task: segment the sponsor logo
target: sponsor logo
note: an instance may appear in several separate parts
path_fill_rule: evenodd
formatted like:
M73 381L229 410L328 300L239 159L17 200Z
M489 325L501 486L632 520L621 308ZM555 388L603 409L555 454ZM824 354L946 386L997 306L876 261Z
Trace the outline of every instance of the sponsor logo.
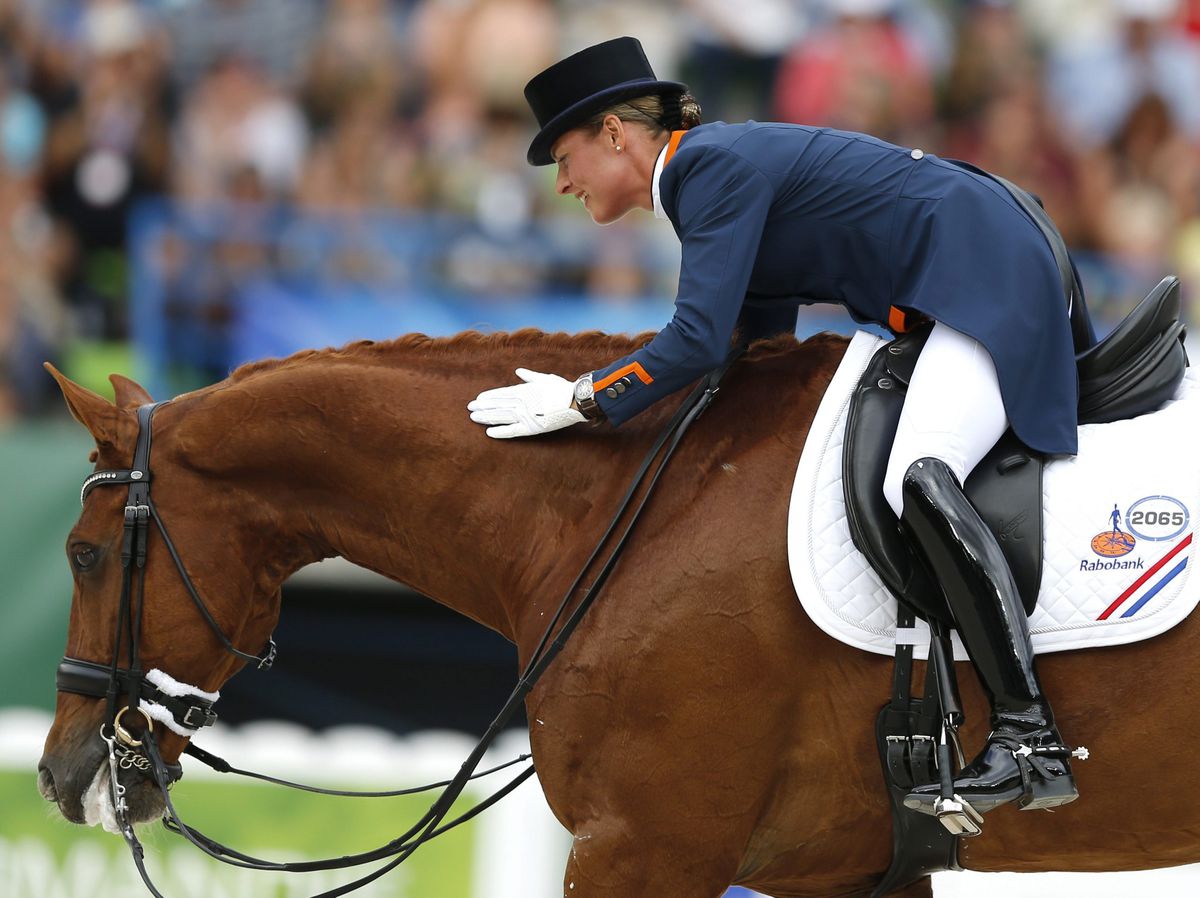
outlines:
M1165 541L1173 539L1186 531L1190 518L1190 514L1186 506L1180 501L1172 497L1163 495L1150 495L1142 498L1130 505L1125 514L1125 527L1138 538L1150 541Z
M1131 533L1121 529L1121 515L1118 506L1115 502L1112 511L1109 516L1110 528L1094 536L1091 541L1091 548L1094 553L1106 558L1116 558L1128 554L1135 546L1137 541L1135 536ZM1087 567L1088 561L1083 561L1080 570L1092 570L1113 569L1106 566Z
M1080 561L1080 571L1139 570L1146 566L1143 558L1139 557L1132 559L1114 559L1105 561L1096 559L1090 560L1085 558Z

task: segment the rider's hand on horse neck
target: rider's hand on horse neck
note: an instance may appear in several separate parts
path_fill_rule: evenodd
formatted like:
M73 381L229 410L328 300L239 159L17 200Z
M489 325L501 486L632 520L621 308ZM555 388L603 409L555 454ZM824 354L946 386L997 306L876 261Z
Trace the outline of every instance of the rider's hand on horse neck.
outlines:
M487 436L500 439L529 436L560 429L585 420L584 414L572 407L574 396L574 383L554 374L543 374L518 367L516 374L524 383L485 391L467 405L472 421L488 426Z

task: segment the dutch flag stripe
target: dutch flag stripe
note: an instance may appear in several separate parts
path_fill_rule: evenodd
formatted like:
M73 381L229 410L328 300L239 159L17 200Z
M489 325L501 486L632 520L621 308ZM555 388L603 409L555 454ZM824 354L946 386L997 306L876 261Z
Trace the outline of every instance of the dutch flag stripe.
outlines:
M1140 599L1120 616L1123 618L1128 618L1133 616L1152 598L1176 576L1183 570L1187 563L1188 559L1184 558L1164 577L1159 581Z
M1188 535L1140 576L1124 591L1117 598L1096 620L1101 621L1108 619L1129 597L1139 589L1192 541L1192 533ZM1128 617L1139 609L1168 582L1175 577L1186 564L1186 557L1183 562L1170 572L1145 596L1121 617Z

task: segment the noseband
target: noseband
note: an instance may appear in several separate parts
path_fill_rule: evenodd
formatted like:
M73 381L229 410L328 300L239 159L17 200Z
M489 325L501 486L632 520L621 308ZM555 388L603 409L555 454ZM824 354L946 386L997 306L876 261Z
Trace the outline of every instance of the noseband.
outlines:
M137 411L139 429L131 469L96 471L84 480L80 497L82 505L93 488L101 486L128 485L121 553L122 583L112 658L108 664L65 656L57 669L56 683L58 691L105 698L108 705L100 736L111 745L114 739L121 749L123 766L147 769L144 764L123 759L142 744L123 726L123 717L141 718L152 731L155 719L179 735L189 737L218 718L212 707L219 696L177 680L161 670L142 671L140 664L140 638L144 607L145 567L150 519L154 521L191 599L226 651L264 670L272 665L277 651L272 639L258 656L236 649L212 615L189 576L150 495L151 478L150 461L153 414L165 402L142 405ZM119 666L124 641L128 640L128 668ZM127 705L118 711L118 696L126 695ZM178 778L178 765L169 765L174 778Z

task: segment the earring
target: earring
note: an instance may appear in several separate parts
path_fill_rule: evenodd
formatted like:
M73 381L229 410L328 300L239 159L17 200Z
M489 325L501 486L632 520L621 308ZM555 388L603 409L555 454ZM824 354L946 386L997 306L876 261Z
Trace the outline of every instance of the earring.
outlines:
M617 152L621 152L623 148L619 145L615 145L615 149Z

